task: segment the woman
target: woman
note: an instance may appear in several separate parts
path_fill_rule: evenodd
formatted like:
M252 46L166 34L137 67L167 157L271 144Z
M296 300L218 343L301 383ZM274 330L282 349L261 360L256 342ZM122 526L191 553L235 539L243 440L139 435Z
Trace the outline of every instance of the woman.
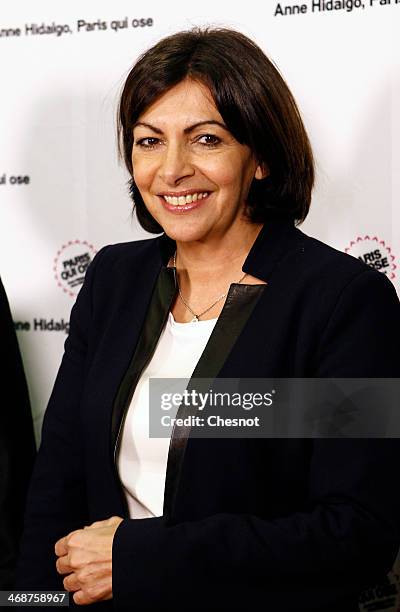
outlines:
M294 226L307 215L314 175L312 153L296 104L278 71L255 44L237 32L221 29L197 29L167 37L144 54L130 71L122 94L118 118L124 159L131 176L131 191L141 226L162 237L102 248L90 267L71 316L71 330L43 426L42 443L30 491L20 568L20 588L59 589L64 585L76 604L141 610L257 609L355 612L360 590L383 577L393 562L399 545L400 499L389 474L400 454L397 440L339 439L194 439L188 427L175 427L171 441L146 438L147 384L150 377L186 376L235 378L292 377L395 377L399 375L400 308L393 286L383 275L307 236Z

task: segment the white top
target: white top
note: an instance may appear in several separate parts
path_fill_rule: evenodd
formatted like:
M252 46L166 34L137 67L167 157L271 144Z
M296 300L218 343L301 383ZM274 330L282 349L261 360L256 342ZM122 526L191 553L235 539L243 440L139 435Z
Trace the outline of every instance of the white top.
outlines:
M125 420L118 460L118 468L121 481L123 485L129 508L130 518L145 518L162 515L167 462L170 438L149 438L149 378L190 378L211 334L217 319L186 323L179 323L174 320L172 313L169 313L168 319L159 339L156 349L151 360L139 379Z

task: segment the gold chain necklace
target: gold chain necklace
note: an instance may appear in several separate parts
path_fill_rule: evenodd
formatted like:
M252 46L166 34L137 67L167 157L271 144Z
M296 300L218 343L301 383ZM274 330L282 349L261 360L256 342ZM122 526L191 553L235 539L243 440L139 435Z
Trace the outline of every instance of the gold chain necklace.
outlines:
M183 303L193 316L193 319L189 322L199 322L200 318L210 310L221 300L226 296L228 292L226 292L221 295L206 309L203 312L196 314L184 298L181 291L178 278L178 274L176 274L176 278L179 295ZM176 269L176 250L173 257L173 265ZM243 281L247 274L246 272L237 283L239 284Z

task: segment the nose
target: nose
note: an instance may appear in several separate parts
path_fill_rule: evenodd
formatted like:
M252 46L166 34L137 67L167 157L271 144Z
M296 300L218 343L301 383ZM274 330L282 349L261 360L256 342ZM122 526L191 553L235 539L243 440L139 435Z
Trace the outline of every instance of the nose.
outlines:
M179 184L183 179L194 175L194 168L191 163L189 153L184 144L171 142L165 147L160 161L159 172L159 176L166 185L171 186Z

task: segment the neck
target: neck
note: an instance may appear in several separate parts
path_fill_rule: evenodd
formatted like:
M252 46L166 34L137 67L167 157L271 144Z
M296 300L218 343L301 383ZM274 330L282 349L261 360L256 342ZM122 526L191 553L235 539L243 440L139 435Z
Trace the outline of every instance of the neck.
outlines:
M211 280L221 279L235 275L239 278L231 278L232 282L239 280L244 262L262 227L262 224L249 223L242 227L239 237L231 232L226 232L223 237L217 237L210 239L188 242L176 241L176 256L177 266L180 276L190 285L199 283L202 285Z

